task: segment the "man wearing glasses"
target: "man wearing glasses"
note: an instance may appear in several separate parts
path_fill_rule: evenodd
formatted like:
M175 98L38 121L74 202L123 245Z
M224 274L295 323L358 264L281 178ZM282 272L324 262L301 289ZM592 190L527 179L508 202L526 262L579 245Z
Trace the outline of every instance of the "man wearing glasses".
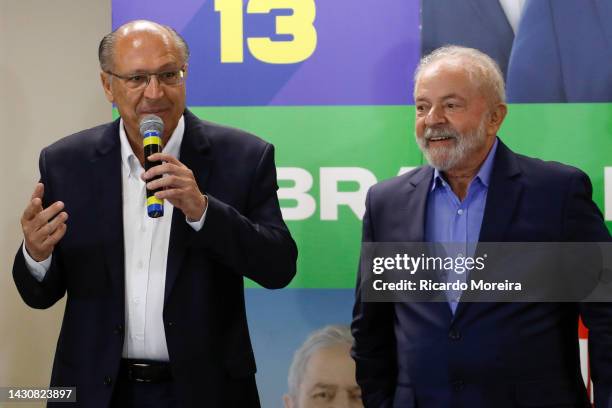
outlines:
M245 276L268 288L282 288L294 277L297 249L283 221L278 202L273 146L250 134L196 119L185 107L185 82L189 53L186 42L171 28L147 21L135 21L126 24L104 37L99 46L102 85L107 99L118 107L119 120L69 136L42 150L39 163L41 178L21 219L25 242L16 257L12 274L23 300L33 308L49 308L67 293L66 308L53 367L51 386L76 387L77 406L96 407L260 407L254 376L255 366L246 320L243 287ZM143 117L154 114L163 120L162 152L148 157L164 163L145 172L143 143L138 126ZM163 217L147 217L145 189L160 189L155 196L166 201Z

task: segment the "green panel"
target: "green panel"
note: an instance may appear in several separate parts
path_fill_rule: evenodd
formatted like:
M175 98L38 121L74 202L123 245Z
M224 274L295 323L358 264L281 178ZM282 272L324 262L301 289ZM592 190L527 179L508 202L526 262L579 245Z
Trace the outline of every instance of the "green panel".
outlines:
M321 167L361 167L369 170L380 180L395 176L401 166L418 166L423 160L414 141L414 106L312 106L305 107L190 107L192 111L201 118L247 130L274 144L276 148L276 162L278 167L299 167L308 171L315 181L309 193L316 201L317 211L307 220L287 222L299 248L298 274L290 286L300 288L354 288L360 240L360 221L348 206L340 207L337 221L323 221L320 216L319 173ZM603 172L605 166L612 166L612 104L518 104L509 106L509 113L499 135L513 150L529 156L571 164L585 171L593 182L595 203L603 210L604 197ZM339 185L342 191L354 190L353 182ZM282 207L291 207L295 203L282 201ZM247 287L258 287L254 283L248 282ZM612 222L607 222L608 227L612 232Z
M379 106L329 107L252 107L230 108L192 108L200 117L246 129L275 144L277 149L277 166L305 167L315 178L312 194L319 205L317 169L324 166L358 166L370 169L379 180L394 176L400 166L418 165L423 160L413 141L414 106ZM603 209L603 167L612 165L612 104L531 104L527 105L511 105L504 125L499 135L514 151L548 160L555 160L576 166L587 172L593 181L595 202ZM312 218L302 221L289 221L289 226L298 243L300 252L298 275L290 286L312 288L350 288L354 286L360 236L360 222L347 207L339 213L338 221L320 221L318 210ZM612 231L612 221L607 225Z
M417 166L421 164L422 157L414 141L414 110L412 106L370 106L328 107L252 107L230 108L191 108L193 112L201 118L238 127L249 131L274 144L276 149L276 163L278 167L299 167L307 170L313 176L314 182L311 192L317 203L317 210L310 219L286 222L299 246L298 273L290 287L313 288L349 288L354 286L361 235L361 222L349 207L343 206L339 208L337 221L321 221L319 209L319 168L324 167L361 167L370 170L379 180L396 176L401 166ZM352 184L341 185L341 190L351 190ZM284 206L292 206L292 203L280 203ZM250 281L247 286L254 287Z
M603 212L604 206L604 167L612 167L612 103L575 104L520 104L510 105L507 119L499 133L501 138L514 150L528 156L557 161L578 167L589 175L593 185L593 199ZM608 230L612 231L612 222L607 221Z

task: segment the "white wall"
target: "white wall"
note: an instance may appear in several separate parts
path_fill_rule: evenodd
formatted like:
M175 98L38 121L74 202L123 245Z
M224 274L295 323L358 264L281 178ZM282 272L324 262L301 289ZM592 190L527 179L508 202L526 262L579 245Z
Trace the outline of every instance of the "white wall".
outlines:
M37 311L29 308L21 301L11 277L12 264L15 252L21 241L20 216L38 177L37 161L40 149L65 135L111 120L111 107L105 100L99 82L99 72L97 62L97 47L99 39L111 29L111 0L0 0L0 181L0 223L2 232L0 236L0 386L14 386L31 387L48 385L51 365L64 306L63 300L48 310ZM18 404L23 407L40 405Z

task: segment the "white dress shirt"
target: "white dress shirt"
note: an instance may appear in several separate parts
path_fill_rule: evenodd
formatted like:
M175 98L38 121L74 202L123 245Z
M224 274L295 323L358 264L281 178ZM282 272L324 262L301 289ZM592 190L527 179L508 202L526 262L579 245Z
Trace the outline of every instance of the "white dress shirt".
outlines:
M526 0L499 0L509 22L512 28L514 33L516 34L520 20L523 8Z
M164 216L157 218L151 218L147 215L146 204L146 190L145 183L140 177L144 170L131 148L121 118L119 135L121 145L124 243L125 253L125 337L122 356L126 358L133 358L165 361L169 360L162 315L163 311L167 261L173 206L169 201L164 201ZM182 116L163 151L179 159L179 155L185 126ZM41 262L37 262L28 255L24 244L23 251L29 271L37 280L42 281L51 264L51 257ZM206 210L201 219L194 222L185 221L197 232L202 228L206 214Z

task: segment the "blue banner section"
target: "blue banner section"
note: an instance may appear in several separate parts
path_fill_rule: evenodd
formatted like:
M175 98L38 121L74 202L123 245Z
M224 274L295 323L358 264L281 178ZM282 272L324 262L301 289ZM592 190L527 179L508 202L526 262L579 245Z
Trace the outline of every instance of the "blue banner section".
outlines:
M353 1L349 0L320 1L310 0L181 0L170 3L159 0L113 0L113 28L136 18L150 19L172 26L184 36L191 48L192 55L189 67L187 104L191 106L335 105L399 105L412 103L412 85L411 76L419 57L419 1L393 0L382 2L374 0Z
M289 368L295 351L300 347L312 332L327 325L333 324L350 325L354 293L352 289L338 290L312 289L286 289L279 291L272 291L261 289L247 289L245 293L248 319L258 371L256 378L261 400L261 406L271 408L282 407L282 397L288 390L287 380Z

